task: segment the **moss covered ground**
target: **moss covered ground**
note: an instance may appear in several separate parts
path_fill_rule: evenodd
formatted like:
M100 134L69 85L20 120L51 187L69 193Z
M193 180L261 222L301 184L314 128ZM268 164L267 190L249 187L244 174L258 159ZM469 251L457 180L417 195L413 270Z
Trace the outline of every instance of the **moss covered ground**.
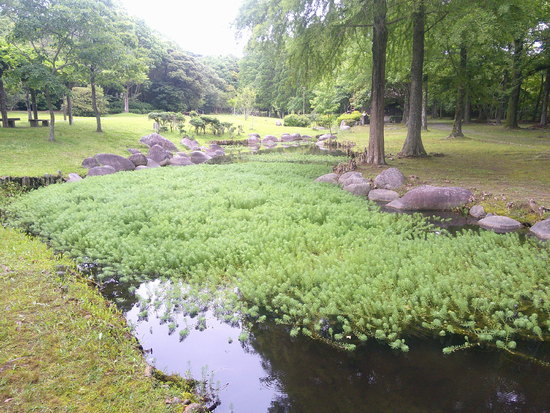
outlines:
M55 411L96 412L149 412L182 411L182 405L165 404L174 397L192 398L190 386L171 386L145 375L146 363L121 314L82 278L75 273L70 260L54 255L44 244L19 232L0 226L0 320L0 410L8 412Z

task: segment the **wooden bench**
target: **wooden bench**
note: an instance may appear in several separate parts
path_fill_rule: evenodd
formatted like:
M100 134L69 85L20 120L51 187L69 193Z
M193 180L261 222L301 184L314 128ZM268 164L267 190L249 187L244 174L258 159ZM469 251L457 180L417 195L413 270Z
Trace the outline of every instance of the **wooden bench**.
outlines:
M10 128L15 128L15 122L20 120L20 118L8 118L7 120L9 129Z
M41 126L45 127L49 126L49 120L47 119L31 119L29 120L31 128L32 127L39 127L39 123L41 123Z

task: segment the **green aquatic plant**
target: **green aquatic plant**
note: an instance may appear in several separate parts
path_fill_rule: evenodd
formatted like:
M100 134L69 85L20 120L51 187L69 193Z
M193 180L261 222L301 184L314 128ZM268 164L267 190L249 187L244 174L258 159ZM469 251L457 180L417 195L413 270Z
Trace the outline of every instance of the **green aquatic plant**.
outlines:
M432 225L422 217L382 213L377 206L328 184L316 183L313 179L331 170L328 165L312 164L250 162L246 163L157 169L88 179L73 185L55 185L27 194L12 205L18 225L46 239L57 249L66 251L78 260L98 263L103 273L136 281L163 278L172 282L163 296L152 297L147 306L163 311L162 322L174 322L170 311L182 311L195 317L205 310L204 302L223 291L222 317L237 323L241 314L252 320L271 320L288 326L291 335L304 334L349 350L369 339L377 339L400 351L408 351L408 335L466 337L466 343L516 351L523 340L548 341L550 334L550 249L548 245L513 234L501 235L489 232L462 231L454 236Z

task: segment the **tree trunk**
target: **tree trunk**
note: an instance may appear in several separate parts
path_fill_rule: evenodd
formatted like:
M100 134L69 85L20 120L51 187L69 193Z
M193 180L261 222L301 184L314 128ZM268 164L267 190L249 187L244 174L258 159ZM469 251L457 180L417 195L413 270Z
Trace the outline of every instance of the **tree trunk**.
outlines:
M6 128L9 126L8 123L8 116L7 99L3 81L2 77L2 74L0 74L0 110L2 118L2 127Z
M449 138L465 137L462 131L462 127L464 112L465 88L464 79L466 75L467 61L467 52L465 46L460 46L460 58L458 78L459 84L457 90L457 99L453 127L452 131Z
M62 111L63 113L63 120L66 121L67 121L67 111L66 96L64 96L63 99Z
M69 125L73 126L73 106L71 92L72 89L70 87L69 92L67 95L67 108L69 123Z
M550 91L550 68L548 69L547 70L546 75L542 100L542 106L540 124L542 126L547 126L548 122L548 107Z
M471 123L471 103L470 94L467 88L466 89L465 94L464 119L464 123Z
M428 75L424 76L424 97L422 103L422 129L426 131L428 131L428 96L429 98L428 91L429 93L428 84Z
M37 118L38 120L38 112L36 96L36 91L32 89L31 90L31 98L32 108L35 121Z
M388 33L387 31L386 18L387 7L386 0L374 0L374 20L372 44L372 51L373 55L372 66L372 85L371 89L372 93L371 106L370 133L367 160L368 164L385 165L384 142L384 107L386 53Z
M419 157L427 155L423 145L421 137L422 125L423 103L423 73L424 51L424 30L425 12L423 0L417 0L415 6L415 10L413 14L413 41L411 71L410 96L408 127L407 136L403 147L400 153L401 156L412 157Z
M129 102L130 90L130 86L126 86L125 90L123 94L124 108L124 113L129 113Z
M49 90L46 88L44 92L45 94L46 102L49 112L50 116L49 137L49 141L54 143L55 139L55 116L54 109ZM34 118L38 120L38 117Z
M404 125L408 125L410 106L410 89L408 84L405 91L404 100L403 114L401 122Z
M101 120L101 115L98 108L97 101L96 89L95 78L95 72L94 74L92 70L92 74L90 80L91 88L92 108L94 112L96 118L97 128L96 127L96 132L100 133L104 132L102 131Z
M532 121L535 122L539 119L539 106L543 95L544 89L544 82L545 78L544 74L541 74L541 81L540 86L535 105L532 115Z
M511 81L512 85L512 90L508 102L506 121L505 127L515 129L519 128L519 117L518 117L521 88L522 84L520 62L521 64L521 55L523 51L523 43L521 39L516 39L514 42L514 50L512 66L512 77Z
M25 101L27 110L28 118L29 121L32 120L32 107L30 101L30 95L28 90L27 89L25 96Z

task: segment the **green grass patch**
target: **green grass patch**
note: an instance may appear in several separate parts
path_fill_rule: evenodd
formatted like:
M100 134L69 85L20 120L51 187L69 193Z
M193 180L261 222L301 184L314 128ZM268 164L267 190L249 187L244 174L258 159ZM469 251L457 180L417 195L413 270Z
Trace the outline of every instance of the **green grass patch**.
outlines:
M56 248L68 252L78 260L98 263L103 269L102 277L115 277L123 281L147 280L163 277L199 285L235 287L246 312L253 317L267 316L291 327L291 334L307 334L352 350L358 342L374 338L384 341L396 349L407 350L406 337L411 334L464 337L467 346L477 344L498 346L513 351L519 340L548 341L550 302L550 250L547 245L531 240L522 241L517 234L500 235L489 232L461 232L456 237L434 228L421 217L380 213L377 207L334 186L312 182L314 178L330 170L326 165L286 163L243 163L223 165L204 165L186 168L167 168L91 178L75 184L54 185L27 194L14 204L20 226L48 240Z
M0 319L0 401L4 412L45 411L114 412L151 412L174 411L178 408L166 405L166 399L177 396L182 399L193 398L191 386L177 387L145 376L146 364L124 319L117 309L105 301L97 291L75 273L71 261L52 254L45 245L18 232L0 227L0 308L2 312Z

